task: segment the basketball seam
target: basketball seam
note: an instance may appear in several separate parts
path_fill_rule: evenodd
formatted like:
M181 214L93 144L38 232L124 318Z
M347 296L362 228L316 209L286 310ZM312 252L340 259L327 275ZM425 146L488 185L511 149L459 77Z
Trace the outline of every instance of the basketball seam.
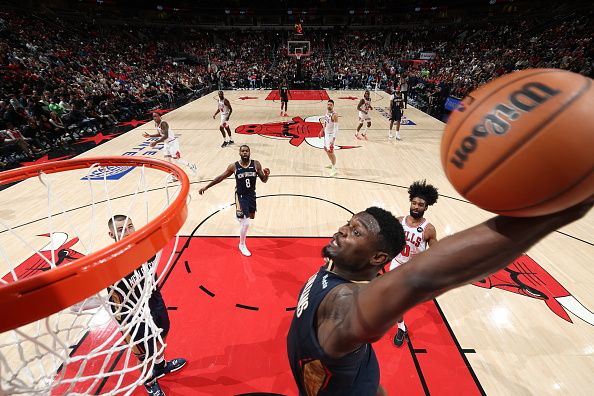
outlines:
M587 92L588 92L592 84L592 80L586 78L586 84L575 94L571 97L558 109L536 126L520 141L517 142L509 151L504 154L506 158L494 167L486 170L474 178L474 183L461 194L464 195L469 194L483 182L486 177L493 173L507 162L507 160L523 147L531 140L538 136L541 131L543 126L551 122L573 104ZM573 187L575 183L557 194L542 200L539 202L528 206L524 208L512 209L514 210L518 210L532 207L547 201L555 197ZM592 173L592 169L588 174Z
M567 72L564 70L547 69L546 71L541 71L526 75L510 81L477 102L475 106L478 106L488 99L508 86L514 83L522 80L526 78L541 74L552 73ZM457 133L460 128L473 113L475 111L469 111L465 115L456 128L452 133L452 137L448 143L446 153L446 158L444 158L444 168L446 168L445 165L447 162L447 154L450 150ZM471 94L466 96L471 96L472 92Z

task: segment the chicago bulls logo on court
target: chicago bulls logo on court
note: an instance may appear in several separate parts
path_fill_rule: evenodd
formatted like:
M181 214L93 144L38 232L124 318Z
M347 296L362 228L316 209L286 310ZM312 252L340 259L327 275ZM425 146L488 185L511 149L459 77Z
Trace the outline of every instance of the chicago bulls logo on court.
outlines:
M473 283L473 285L489 289L493 288L497 288L528 297L544 301L551 311L561 318L569 322L573 323L568 313L570 312L587 323L594 326L594 313L589 310L582 304L552 276L531 258L527 255L522 255L505 268L485 279Z
M35 253L25 260L19 265L14 270L18 279L22 279L31 276L35 275L40 272L47 271L51 268L49 262L55 262L56 266L62 265L83 257L84 255L70 248L80 241L78 237L68 241L68 234L61 232L55 232L50 234L43 234L38 236L44 236L50 238L50 242L40 249L39 253ZM13 277L10 273L3 278L9 282Z
M240 125L235 129L235 133L240 134L256 134L266 137L280 139L288 139L291 145L297 147L301 145L304 141L311 146L320 149L324 149L324 139L318 137L322 127L320 120L324 116L310 116L305 119L298 117L293 117L291 121L261 124L252 124ZM360 146L341 146L335 145L333 149L352 149Z

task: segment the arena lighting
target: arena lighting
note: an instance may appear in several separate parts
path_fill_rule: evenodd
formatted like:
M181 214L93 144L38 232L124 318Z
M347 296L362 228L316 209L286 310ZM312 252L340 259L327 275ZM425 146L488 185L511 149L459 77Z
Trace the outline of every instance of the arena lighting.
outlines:
M230 10L229 9L225 9L224 13L225 11L225 14L229 15L230 14Z
M495 0L489 0L489 4L492 5L496 4L497 1Z
M160 11L164 10L163 9L163 6L161 5L157 5L156 9Z
M290 15L294 14L293 13L293 11L291 10L287 10L287 14Z
M349 14L352 15L354 15L355 11L354 13L354 10L349 10Z

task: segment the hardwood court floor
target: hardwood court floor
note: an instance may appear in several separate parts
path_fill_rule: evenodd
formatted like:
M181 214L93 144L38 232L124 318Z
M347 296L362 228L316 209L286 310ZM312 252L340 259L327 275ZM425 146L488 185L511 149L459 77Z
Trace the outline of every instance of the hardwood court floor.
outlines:
M181 254L163 290L168 304L181 308L198 292L199 283L207 290L226 280L216 269L228 267L236 284L247 283L228 300L247 307L259 305L262 313L272 297L277 298L279 307L290 308L291 294L276 289L274 297L261 290L263 279L285 279L288 290L302 284L320 263L315 252L330 235L354 213L372 205L383 206L399 216L408 212L407 185L422 178L439 188L440 199L425 215L437 227L438 239L483 221L492 215L462 200L442 173L438 150L444 124L409 106L404 114L411 123L401 127L402 141L387 140L389 95L372 91L372 124L365 142L353 138L358 123L356 107L362 91L327 91L336 104L340 126L337 142L338 174L330 178L325 167L329 163L318 138L319 120L327 108L324 100L290 100L288 117L279 117L279 102L265 100L270 91L237 91L224 93L233 106L231 125L235 146L220 148L219 118L212 120L216 107L216 91L163 116L180 138L183 157L198 165L198 177L192 177L190 215L180 234L195 237L188 245L196 247ZM439 332L455 335L453 345L477 387L472 393L495 395L590 395L594 365L594 294L591 287L594 280L594 214L590 216L549 236L508 269L478 285L468 285L438 298L436 303L406 315L414 348L404 351L390 346L391 333L380 341L382 378L391 394L469 394L447 375L448 358L441 355L441 338L426 341ZM267 329L273 337L258 339L261 350L279 354L253 366L265 373L268 379L237 375L236 362L248 361L253 350L239 347L239 337L215 348L209 342L225 343L225 337L212 335L226 326L218 311L198 304L197 308L172 311L173 331L168 356L190 353L190 366L165 384L169 394L237 394L256 391L292 395L286 370L276 372L269 367L283 365L282 341L290 313L278 320L278 327L269 330L263 322L275 316L249 316L244 308L231 322L248 330ZM258 213L250 229L248 243L254 255L248 260L234 253L238 226L234 216L233 179L226 180L200 196L197 191L238 158L239 144L249 144L253 157L272 170L269 183L258 183ZM43 192L23 182L0 193L0 219L17 223L33 222L22 229L39 248L48 242L38 235L48 231L41 222L34 221L44 215L31 201L43 201ZM160 150L147 150L141 132L154 130L151 122L83 154L87 156L151 154L160 157ZM72 194L63 199L71 207L88 203L85 181L63 180ZM114 195L129 193L133 189L124 175L114 186ZM187 270L183 264L192 250L189 262L197 283L190 285L182 276ZM18 249L9 253L18 261L29 256ZM401 383L415 383L406 388Z

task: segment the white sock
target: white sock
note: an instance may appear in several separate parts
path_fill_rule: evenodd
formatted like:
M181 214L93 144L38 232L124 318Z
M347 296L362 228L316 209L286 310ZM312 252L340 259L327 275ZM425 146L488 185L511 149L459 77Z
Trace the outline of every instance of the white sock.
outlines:
M403 320L402 322L398 322L397 325L398 329L400 329L406 332L406 326Z
M244 245L245 247L246 242L246 238L249 226L249 218L243 218L241 219L240 220L240 245Z
M362 135L366 135L368 127L366 126L365 126L362 132Z

